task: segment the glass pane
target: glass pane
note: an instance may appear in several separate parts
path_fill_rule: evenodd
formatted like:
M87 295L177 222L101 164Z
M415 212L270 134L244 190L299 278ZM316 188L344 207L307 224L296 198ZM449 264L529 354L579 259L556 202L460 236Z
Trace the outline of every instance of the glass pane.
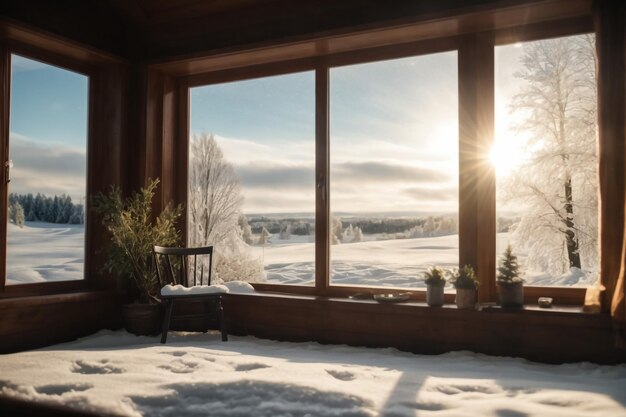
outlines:
M84 210L86 191L86 166L89 77L12 54L11 72L10 153L11 161L8 206L6 281L7 285L56 281L79 280L84 278Z
M423 274L431 265L448 269L458 266L458 124L457 55L454 51L443 53L331 69L331 237L331 279L333 284L403 287L425 287Z
M496 143L491 155L497 171L498 254L501 255L509 242L519 259L527 285L552 286L586 286L596 282L598 270L598 196L595 49L594 35L574 36L496 47Z
M300 285L314 285L315 242L314 236L315 188L315 107L314 72L306 72L200 87L191 89L191 133L189 155L188 237L190 246L213 244L216 248L216 264L214 272L223 281L239 280Z

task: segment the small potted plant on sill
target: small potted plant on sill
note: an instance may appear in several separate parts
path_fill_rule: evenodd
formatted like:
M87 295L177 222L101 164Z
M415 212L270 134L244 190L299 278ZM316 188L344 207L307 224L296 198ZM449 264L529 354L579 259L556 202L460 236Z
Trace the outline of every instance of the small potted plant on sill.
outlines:
M426 299L429 306L442 306L444 303L444 287L446 283L445 272L441 269L436 267L432 267L429 271L425 272L425 283L427 287Z
M456 289L456 295L455 302L458 309L471 309L475 308L476 302L476 296L478 285L478 280L472 265L466 265L461 268L453 272L451 282Z
M497 282L499 291L500 306L507 308L522 308L524 301L524 291L523 285L524 281L520 276L519 265L516 257L512 252L512 247L508 245L500 261L500 265L498 268Z
M156 295L158 291L158 280L153 266L152 253L153 245L176 246L180 240L180 234L175 225L182 212L182 205L174 208L170 204L157 216L152 215L152 202L159 179L148 180L147 185L127 198L123 198L119 187L113 186L108 194L99 193L92 198L92 209L102 216L102 222L111 238L108 250L108 257L103 270L116 273L130 281L130 290L136 294L135 303L122 305L122 314L126 330L137 335L156 335L159 331L161 319L161 305Z

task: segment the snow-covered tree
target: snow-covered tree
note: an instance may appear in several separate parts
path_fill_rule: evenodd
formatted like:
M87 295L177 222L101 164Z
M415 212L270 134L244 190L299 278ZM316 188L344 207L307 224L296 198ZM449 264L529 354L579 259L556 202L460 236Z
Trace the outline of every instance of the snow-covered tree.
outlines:
M84 206L81 204L77 204L73 206L71 216L70 214L69 223L72 224L84 224Z
M251 228L246 217L242 212L239 216L238 221L239 226L241 230L241 236L244 242L249 245L253 243L252 237L252 233Z
M363 241L363 234L361 228L357 226L357 227L354 228L353 238L352 241L355 242L359 242Z
M291 235L291 225L289 224L282 226L279 236L279 238L282 240L286 240L290 239Z
M25 218L24 211L22 206L17 199L12 199L13 203L9 198L8 217L9 221L21 228L24 224Z
M189 218L188 232L191 246L213 245L215 249L215 266L216 276L223 281L230 281L236 279L254 281L263 279L262 264L251 256L249 249L243 239L243 232L239 222L243 201L239 180L232 165L226 160L213 135L202 134L192 136L190 143L188 212Z
M514 74L521 82L520 91L514 96L510 109L521 118L515 129L527 134L526 150L530 156L504 186L502 196L505 201L522 205L523 215L513 235L516 246L527 248L529 266L560 274L571 267L593 267L597 258L597 206L596 101L595 50L592 34L526 43L520 61L524 69Z
M195 245L202 245L211 242L222 242L238 225L238 219L243 199L241 195L240 184L232 165L226 161L213 135L200 134L191 138L190 145L189 192L188 204L190 231L190 244Z
M335 245L342 242L342 234L343 228L342 221L340 217L332 217L331 220L331 231L330 229L331 244Z
M264 227L263 226L261 232L259 236L258 243L260 245L264 245L269 242L269 238L271 235L268 230Z

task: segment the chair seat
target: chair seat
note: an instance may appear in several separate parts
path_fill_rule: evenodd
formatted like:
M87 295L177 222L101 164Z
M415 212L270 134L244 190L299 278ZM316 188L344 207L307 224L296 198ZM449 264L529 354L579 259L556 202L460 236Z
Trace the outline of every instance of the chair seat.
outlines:
M190 296L208 294L223 294L229 292L229 288L223 285L200 285L188 287L181 285L166 285L161 288L161 296Z

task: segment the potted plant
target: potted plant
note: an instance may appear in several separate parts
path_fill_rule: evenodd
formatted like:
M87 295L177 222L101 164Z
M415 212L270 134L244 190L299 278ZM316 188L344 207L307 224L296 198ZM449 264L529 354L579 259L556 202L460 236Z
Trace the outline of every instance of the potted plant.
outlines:
M475 308L476 300L476 294L478 286L478 280L472 265L466 265L461 268L453 272L451 282L456 289L456 294L455 303L459 309L471 309Z
M524 301L524 295L523 286L524 280L520 277L520 273L517 258L512 252L512 247L508 245L501 260L498 269L497 281L499 292L500 305L503 307L522 308Z
M432 267L429 271L425 272L425 282L427 289L426 299L429 306L442 306L444 303L444 287L446 283L446 280L444 272L442 269L436 267Z
M152 202L159 180L148 180L147 185L127 198L123 198L119 187L113 185L108 194L99 193L92 198L92 209L102 216L102 222L111 238L108 250L108 258L104 266L105 270L116 273L130 281L130 290L137 295L134 303L124 305L122 310L125 328L133 334L153 335L159 333L161 309L159 301L156 297L158 290L158 280L153 267L152 252L153 245L174 246L180 242L180 234L175 225L182 212L182 206L174 208L169 204L156 218L152 213Z

